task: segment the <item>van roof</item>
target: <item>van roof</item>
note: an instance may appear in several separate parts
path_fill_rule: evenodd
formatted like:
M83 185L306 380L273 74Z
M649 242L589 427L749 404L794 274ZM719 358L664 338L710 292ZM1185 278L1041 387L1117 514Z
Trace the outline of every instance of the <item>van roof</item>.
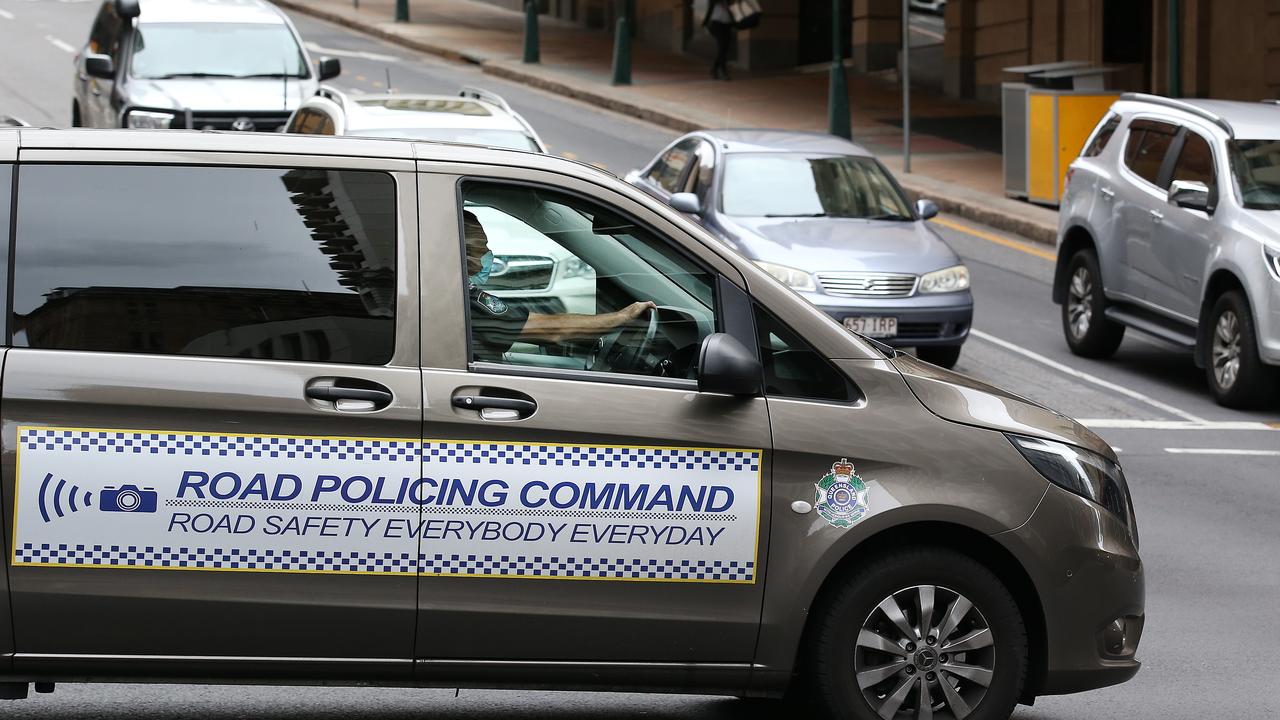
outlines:
M139 0L140 12L138 19L139 24L168 23L244 23L285 24L285 16L276 6L265 0Z

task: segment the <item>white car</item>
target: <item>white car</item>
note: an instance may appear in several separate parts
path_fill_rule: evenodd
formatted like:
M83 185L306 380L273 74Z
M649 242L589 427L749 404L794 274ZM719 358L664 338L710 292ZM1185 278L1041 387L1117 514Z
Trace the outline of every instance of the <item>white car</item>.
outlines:
M329 86L321 86L314 95L300 106L289 119L285 131L291 133L427 140L494 146L511 149L546 152L545 146L532 127L497 94L476 88L465 87L456 95L403 94L349 95Z

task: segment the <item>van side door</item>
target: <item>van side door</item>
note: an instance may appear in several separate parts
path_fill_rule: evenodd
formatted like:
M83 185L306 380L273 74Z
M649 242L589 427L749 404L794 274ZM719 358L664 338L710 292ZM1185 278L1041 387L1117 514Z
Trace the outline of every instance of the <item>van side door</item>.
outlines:
M508 673L516 662L524 683L544 676L596 685L662 683L663 673L682 673L719 687L743 687L758 631L770 502L770 434L765 399L699 393L693 369L703 339L714 331L729 332L750 347L750 306L735 268L639 202L583 180L517 169L482 167L483 178L422 174L425 239L424 308L425 476L441 483L425 509L418 645L421 679ZM645 300L658 305L608 329L576 332L570 326L592 324ZM461 197L459 207L442 206L441 197Z
M418 365L415 177L409 160L202 153L24 150L18 176L11 339L2 388L4 537L15 539L7 557L16 637L15 673L205 677L406 679L410 674L416 586L416 540L390 543L382 533L392 518L409 524L418 511L395 504L396 489L418 478L422 390Z

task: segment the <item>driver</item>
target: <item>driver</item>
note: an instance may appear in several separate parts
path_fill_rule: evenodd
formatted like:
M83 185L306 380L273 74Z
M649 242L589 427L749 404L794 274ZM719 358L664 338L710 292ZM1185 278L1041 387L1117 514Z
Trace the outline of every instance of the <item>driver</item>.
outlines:
M511 304L478 288L487 281L493 262L493 254L488 248L487 236L477 217L471 211L464 211L464 231L467 259L469 304L473 338L488 354L499 355L507 351L518 340L547 343L558 343L568 340L596 338L655 309L656 305L651 301L635 302L615 312L593 315L563 313L559 314L532 313L519 306Z

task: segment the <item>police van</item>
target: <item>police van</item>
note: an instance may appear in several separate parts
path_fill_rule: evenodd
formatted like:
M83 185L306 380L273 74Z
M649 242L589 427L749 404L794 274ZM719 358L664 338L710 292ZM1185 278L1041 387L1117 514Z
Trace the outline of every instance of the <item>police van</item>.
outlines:
M169 681L577 688L807 698L833 718L1007 718L1018 702L1121 683L1134 675L1144 619L1143 573L1130 491L1112 448L1065 416L854 335L662 203L591 166L523 151L407 141L252 134L0 129L0 226L7 234L0 412L3 531L0 535L0 694L14 699L70 681ZM571 311L501 295L486 227L501 230L507 259L554 242L590 282L589 301Z

